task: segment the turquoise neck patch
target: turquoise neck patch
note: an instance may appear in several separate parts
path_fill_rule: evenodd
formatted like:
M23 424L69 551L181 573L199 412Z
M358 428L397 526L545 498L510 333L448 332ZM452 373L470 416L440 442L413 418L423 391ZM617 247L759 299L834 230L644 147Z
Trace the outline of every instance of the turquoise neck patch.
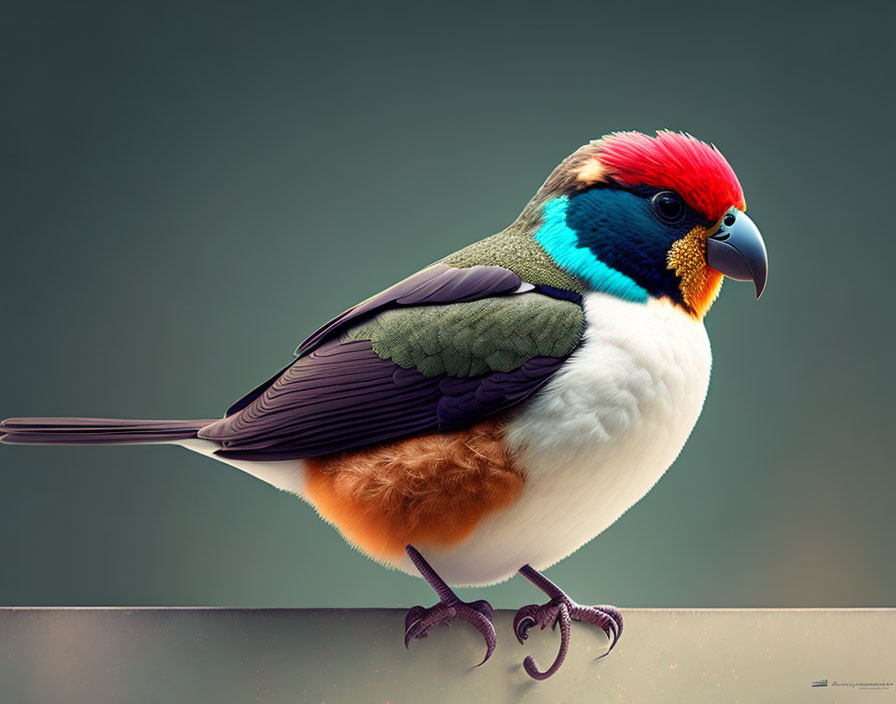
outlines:
M648 299L648 292L629 277L600 261L589 249L579 246L577 234L567 224L568 196L562 196L545 203L543 214L543 224L536 234L535 239L547 252L559 266L570 274L585 280L593 291L606 293L630 302L646 303Z

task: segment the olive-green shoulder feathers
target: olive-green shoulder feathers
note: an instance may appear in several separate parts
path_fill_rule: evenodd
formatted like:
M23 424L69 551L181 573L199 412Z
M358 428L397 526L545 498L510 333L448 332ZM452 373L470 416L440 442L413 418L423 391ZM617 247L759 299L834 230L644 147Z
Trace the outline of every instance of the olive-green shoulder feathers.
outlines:
M548 286L581 294L585 292L585 286L580 280L569 275L556 264L534 238L525 232L510 229L474 243L442 259L439 263L455 267L462 268L478 265L496 265L509 269L531 284Z
M580 304L532 292L462 303L411 307L387 311L347 331L342 340L371 340L373 350L379 357L391 360L403 368L415 368L427 376L447 375L457 377L470 377L492 372L511 372L533 357L562 357L571 353L580 342L584 329L584 315Z

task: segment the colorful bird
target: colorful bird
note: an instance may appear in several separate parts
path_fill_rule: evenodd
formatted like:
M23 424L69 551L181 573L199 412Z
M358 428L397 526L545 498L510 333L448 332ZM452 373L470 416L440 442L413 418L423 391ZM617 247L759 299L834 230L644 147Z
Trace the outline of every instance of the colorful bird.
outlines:
M427 636L433 627L460 618L474 625L486 639L486 661L496 646L492 607L486 601L462 602L448 585L492 585L520 572L550 597L546 604L522 606L513 622L520 643L532 626L561 625L561 649L553 664L542 672L529 655L523 663L528 675L541 680L558 670L568 649L571 619L595 624L609 636L611 650L622 631L622 616L613 606L581 606L539 572L572 553L607 528L649 490L678 456L702 409L710 378L711 354L703 319L719 293L723 276L754 282L757 299L766 283L767 256L759 231L746 215L743 191L731 167L716 148L685 134L663 131L652 137L636 132L613 133L582 147L562 161L508 229L458 251L339 315L303 341L289 365L232 405L220 420L175 421L74 418L15 418L0 423L2 443L60 445L170 443L210 456L306 500L353 545L379 562L425 578L439 595L437 605L412 608L407 615L405 643Z

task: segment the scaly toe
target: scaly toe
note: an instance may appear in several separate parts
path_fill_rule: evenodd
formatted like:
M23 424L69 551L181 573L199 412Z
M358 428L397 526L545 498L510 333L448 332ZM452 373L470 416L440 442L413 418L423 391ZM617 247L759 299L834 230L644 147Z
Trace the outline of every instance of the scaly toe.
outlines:
M560 600L552 600L544 605L531 604L521 607L514 616L513 629L518 641L522 644L528 637L528 630L537 624L543 631L547 626L556 627L559 611Z
M496 634L493 622L493 610L490 604L484 600L468 603L457 600L457 602L449 603L441 602L429 608L415 606L408 611L406 619L405 645L409 648L410 640L418 638L425 638L434 627L441 625L449 625L452 620L459 618L469 623L480 632L486 643L486 653L479 665L484 664L492 655L496 646Z
M418 605L411 608L407 613L405 623L406 628L405 635L405 644L407 649L411 640L426 638L432 628L441 625L448 625L457 613L456 609L441 602L428 609Z
M576 603L565 596L559 596L542 605L531 604L524 606L518 610L514 617L513 626L514 633L521 644L527 639L529 630L536 625L543 630L550 625L553 630L559 623L561 627L561 640L560 649L552 665L545 671L540 671L531 655L524 659L524 669L533 679L544 680L554 674L562 664L568 651L570 635L570 621L575 620L593 624L601 628L610 640L610 645L607 651L597 659L605 657L615 646L621 636L623 620L620 611L612 606L584 606Z
M548 603L541 605L530 604L519 609L514 618L514 632L521 645L528 636L528 631L532 626L539 625L542 630L549 625L554 629L559 622L561 629L561 639L560 648L554 662L544 671L540 671L534 659L531 655L526 656L523 663L524 669L529 676L537 680L543 680L553 675L560 667L565 659L568 650L570 637L570 615L568 601L563 599L553 599Z
M599 657L604 657L612 651L621 636L623 628L623 620L621 612L617 608L608 605L592 606L583 606L571 601L570 615L572 619L592 624L601 628L610 640L610 645L607 651Z

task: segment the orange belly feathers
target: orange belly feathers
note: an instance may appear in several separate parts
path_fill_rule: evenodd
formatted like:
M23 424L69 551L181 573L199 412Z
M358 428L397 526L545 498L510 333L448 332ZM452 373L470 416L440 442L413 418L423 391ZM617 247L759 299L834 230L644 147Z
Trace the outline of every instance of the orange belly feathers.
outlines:
M514 466L503 442L502 420L488 420L466 429L448 433L436 433L306 460L306 495L324 519L336 526L347 540L374 558L393 563L402 556L405 546L448 546L463 542L486 514L510 505L522 492L525 479Z

